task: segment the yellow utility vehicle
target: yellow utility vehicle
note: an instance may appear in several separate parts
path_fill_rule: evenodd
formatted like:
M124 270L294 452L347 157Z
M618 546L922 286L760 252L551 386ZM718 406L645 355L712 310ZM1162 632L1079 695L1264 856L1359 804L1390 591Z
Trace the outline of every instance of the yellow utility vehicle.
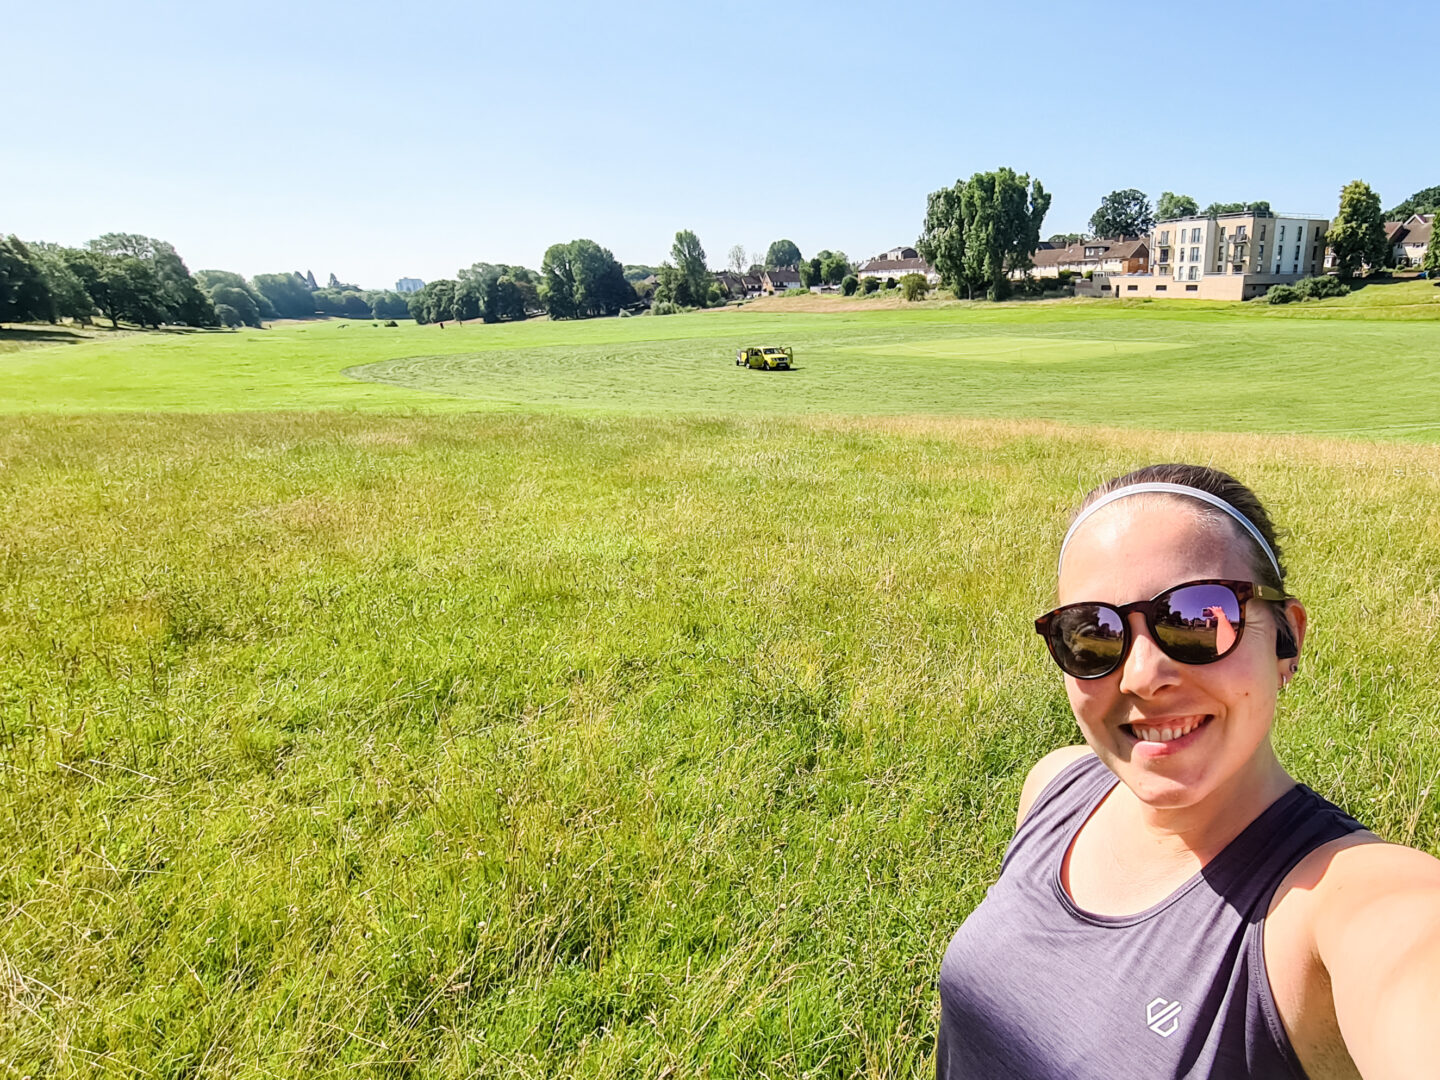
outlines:
M738 350L736 356L736 365L758 370L789 370L793 364L793 351L791 347L745 347Z

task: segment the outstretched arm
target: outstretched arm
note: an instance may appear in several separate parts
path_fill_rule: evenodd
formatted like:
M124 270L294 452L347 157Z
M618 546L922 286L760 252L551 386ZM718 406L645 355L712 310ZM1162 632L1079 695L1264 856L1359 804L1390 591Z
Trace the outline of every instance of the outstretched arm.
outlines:
M1440 1028L1434 1020L1440 1013L1440 862L1423 852L1387 844L1366 844L1347 849L1336 857L1317 896L1316 945L1331 980L1336 1015L1348 1051L1365 1080L1399 1080L1435 1074L1440 1068Z

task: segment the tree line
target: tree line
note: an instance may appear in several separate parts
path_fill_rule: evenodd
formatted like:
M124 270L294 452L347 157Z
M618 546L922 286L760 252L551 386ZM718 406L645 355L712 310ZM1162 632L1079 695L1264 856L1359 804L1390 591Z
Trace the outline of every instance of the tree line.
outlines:
M14 235L0 238L0 321L56 321L66 317L86 325L99 315L117 327L122 320L144 327L159 328L162 324L209 327L219 326L221 318L212 299L200 286L172 245L149 237L125 233L108 233L77 249L44 242L27 244Z

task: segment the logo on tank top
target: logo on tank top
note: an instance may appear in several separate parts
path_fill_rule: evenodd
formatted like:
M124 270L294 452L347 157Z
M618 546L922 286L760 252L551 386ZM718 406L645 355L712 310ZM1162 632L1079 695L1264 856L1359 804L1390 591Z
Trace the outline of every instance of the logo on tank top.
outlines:
M1178 1017L1182 1007L1181 1003L1158 997L1150 1002L1146 1009L1147 1028L1166 1039L1178 1029L1179 1022Z

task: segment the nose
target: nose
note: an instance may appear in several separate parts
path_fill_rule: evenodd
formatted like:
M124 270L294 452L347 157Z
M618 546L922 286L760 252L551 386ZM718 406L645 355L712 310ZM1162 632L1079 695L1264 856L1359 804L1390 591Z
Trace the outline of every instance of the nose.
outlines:
M1153 697L1162 690L1177 683L1179 679L1178 664L1159 648L1151 635L1142 615L1137 612L1130 614L1131 648L1121 668L1120 692L1144 698Z

